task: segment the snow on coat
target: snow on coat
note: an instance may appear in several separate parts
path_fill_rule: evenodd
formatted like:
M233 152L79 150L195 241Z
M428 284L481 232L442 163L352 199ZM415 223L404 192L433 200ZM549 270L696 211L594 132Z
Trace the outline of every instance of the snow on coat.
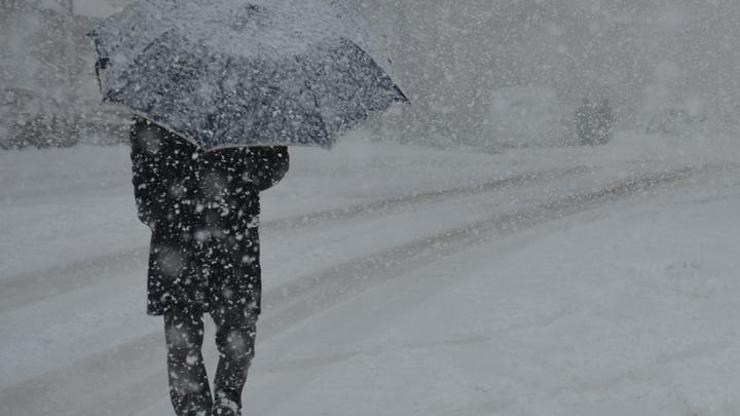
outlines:
M259 193L280 181L289 169L289 159L286 147L233 148L210 152L204 152L185 140L152 123L139 119L132 127L131 133L133 182L139 218L152 229L148 277L148 314L160 316L169 305L200 305L207 311L226 306L233 306L260 309L259 216L260 210Z

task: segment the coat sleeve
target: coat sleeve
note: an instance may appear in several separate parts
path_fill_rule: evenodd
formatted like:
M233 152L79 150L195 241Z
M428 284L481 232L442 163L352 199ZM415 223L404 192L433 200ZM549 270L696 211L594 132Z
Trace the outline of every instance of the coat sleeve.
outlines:
M152 229L165 214L162 209L168 194L167 184L163 181L161 169L161 155L154 150L150 139L162 139L155 137L158 131L147 122L142 120L136 120L130 131L131 155L134 193L138 216L141 221Z
M288 148L284 146L276 146L274 147L254 147L250 148L251 155L250 172L250 177L260 191L266 190L281 181L289 170L289 157Z

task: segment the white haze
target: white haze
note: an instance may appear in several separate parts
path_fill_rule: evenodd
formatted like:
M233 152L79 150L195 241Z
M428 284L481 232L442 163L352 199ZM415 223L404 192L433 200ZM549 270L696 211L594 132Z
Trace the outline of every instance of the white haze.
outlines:
M488 144L493 138L487 128L492 104L500 91L515 87L526 87L547 95L554 94L562 114L560 135L568 135L569 116L583 97L608 98L617 109L622 127L639 127L668 108L710 116L714 126L734 123L740 106L740 89L737 78L740 59L735 42L740 34L740 4L731 0L700 1L696 0L560 0L552 1L530 0L504 1L482 0L439 1L434 0L346 0L340 2L355 9L387 34L394 56L394 75L412 100L413 106L399 108L374 123L380 134L402 140L447 146L459 144ZM46 66L45 60L32 58L41 46L36 39L49 29L34 23L34 19L24 16L28 21L21 27L11 24L0 27L0 37L10 48L12 59L1 59L3 75L12 84L30 85L48 95L51 88L56 96L65 95L58 85L47 86L49 76L37 66ZM66 92L86 103L96 103L91 71L92 49L79 35L94 22L87 19L106 16L126 4L126 0L74 0L73 12L86 17L75 23L77 54L86 66L77 66L74 72L74 92ZM65 11L69 1L51 0L22 1L2 0L2 8L13 9L13 3L24 3L26 11L13 14L31 15L38 9ZM65 37L57 36L48 43L58 43ZM22 58L23 65L12 65ZM66 32L63 23L58 33Z
M386 31L393 56L393 75L411 99L411 106L400 105L340 139L333 149L291 148L291 168L284 180L261 196L260 235L264 309L259 321L255 359L244 396L246 414L269 416L560 416L734 416L740 414L740 338L736 327L740 309L740 178L739 73L740 2L733 0L340 0ZM145 315L150 230L138 221L131 182L131 164L125 114L108 114L100 99L92 68L94 53L84 33L129 0L0 0L0 92L18 89L29 103L13 114L0 105L0 144L12 125L46 113L74 120L69 130L48 129L38 134L57 134L62 145L86 141L71 148L0 150L0 416L161 416L171 414L162 321ZM618 123L612 141L598 146L578 145L573 126L576 108L584 98L610 100ZM218 357L209 321L204 349L209 372Z

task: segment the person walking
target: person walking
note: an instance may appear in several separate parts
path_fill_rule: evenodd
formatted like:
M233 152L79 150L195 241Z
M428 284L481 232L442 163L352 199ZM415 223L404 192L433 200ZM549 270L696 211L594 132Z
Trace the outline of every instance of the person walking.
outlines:
M241 396L254 353L256 325L260 310L261 285L258 229L260 209L259 194L279 182L289 170L289 156L286 146L231 148L206 152L179 136L150 121L138 117L132 126L130 135L134 193L139 217L152 231L149 265L147 314L164 317L170 397L177 416L241 416ZM211 392L201 350L203 342L203 316L209 313L216 324L216 343L220 356Z
M193 1L135 0L89 33L97 53L96 72L103 101L130 109L137 117L130 133L134 189L139 218L152 229L148 277L148 314L164 317L170 397L177 416L240 416L242 407L241 396L254 353L255 329L261 306L260 255L258 230L261 192L281 181L290 166L287 146L312 146L330 149L342 135L374 113L387 110L392 104L410 102L392 78L391 58L378 44L384 37L373 35L360 16L339 5L319 0L292 2L225 0ZM216 342L220 358L211 389L202 357L203 317L209 313L216 325Z

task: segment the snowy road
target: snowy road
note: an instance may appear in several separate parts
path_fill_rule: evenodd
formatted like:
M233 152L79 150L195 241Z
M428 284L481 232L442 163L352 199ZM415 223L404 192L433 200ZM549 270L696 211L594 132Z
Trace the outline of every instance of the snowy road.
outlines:
M454 198L463 198L542 180L544 176L552 176L556 177L585 172L586 167L527 173L489 182L458 188L415 193L382 200L276 220L262 224L263 233L284 233L311 226L333 226L360 218L375 217L412 210L420 206ZM59 267L55 266L48 269L15 275L0 281L0 312L13 309L76 289L91 283L97 279L105 277L112 267L122 267L131 266L132 258L142 259L147 256L148 245L143 245L132 249L110 254L104 254Z
M633 210L708 183L717 189L716 178L737 177L738 170L720 157L687 157L684 149L657 159L662 147L633 149L634 145L601 149L555 149L496 155L436 151L398 146L353 142L331 154L305 150L294 153L293 177L264 196L263 249L265 307L258 333L258 352L246 398L247 410L260 415L328 414L332 415L423 414L556 414L574 399L554 399L554 390L586 392L605 380L587 378L541 388L548 381L527 368L554 366L545 352L506 335L550 327L553 322L567 320L576 328L593 323L587 319L576 321L574 310L599 314L603 305L593 298L577 305L571 293L544 279L545 259L558 249L538 241L557 238L618 210ZM9 171L3 173L2 247L8 255L0 265L0 415L167 415L164 347L159 320L143 316L146 229L136 224L131 204L125 149L86 149L0 156ZM521 280L480 279L481 269L497 275L514 269L495 265L524 253L531 257L530 272L519 270ZM694 348L701 353L740 348L735 338L722 338ZM591 261L572 256L597 239L584 240L585 247L571 247L565 266L592 267ZM550 412L527 406L512 398L518 396L546 397ZM17 168L41 161L52 167L46 173ZM582 291L610 284L586 275ZM608 232L633 224L617 216ZM556 345L563 338L555 333L543 344ZM562 283L571 289L579 287L567 274ZM85 167L78 163L93 156L100 161ZM457 292L466 283L473 286L464 296ZM495 292L488 305L480 293Z

